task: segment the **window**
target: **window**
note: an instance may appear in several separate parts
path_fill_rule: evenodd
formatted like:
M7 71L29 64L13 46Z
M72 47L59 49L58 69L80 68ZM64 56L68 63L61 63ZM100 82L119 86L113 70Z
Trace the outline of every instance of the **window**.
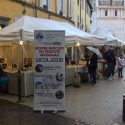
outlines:
M117 16L117 10L115 10L115 16Z
M110 0L110 4L112 7L112 0Z
M105 11L105 16L109 15L108 14L108 11L106 9Z
M0 28L4 28L5 27L9 24L10 18L6 17L4 17L0 16Z
M63 0L63 15L66 16L66 0Z
M57 10L58 15L59 14L61 9L61 0L56 0Z
M40 7L42 7L42 8L50 10L51 9L51 5L50 7L51 3L50 4L51 0L40 0Z
M19 1L23 1L31 4L35 4L35 0L21 0Z
M81 0L81 8L84 9L84 0Z
M91 12L90 8L88 4L86 4L86 13L90 16L91 16Z
M68 6L69 4L68 9L68 17L72 17L72 0L68 0Z
M30 3L35 3L35 0L23 0Z
M63 12L64 5L63 4L63 0L61 0L61 9Z
M66 15L65 2L66 4L65 0L56 0L57 8L57 12L58 14L66 16Z

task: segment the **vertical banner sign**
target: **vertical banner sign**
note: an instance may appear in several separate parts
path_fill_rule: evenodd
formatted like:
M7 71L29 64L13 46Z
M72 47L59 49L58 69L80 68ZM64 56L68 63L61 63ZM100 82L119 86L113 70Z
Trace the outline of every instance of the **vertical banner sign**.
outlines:
M57 111L61 110L65 110L65 55L64 50L65 32L63 31L45 31L37 30L34 32L35 48L35 64L34 83L34 110L47 111L52 110Z

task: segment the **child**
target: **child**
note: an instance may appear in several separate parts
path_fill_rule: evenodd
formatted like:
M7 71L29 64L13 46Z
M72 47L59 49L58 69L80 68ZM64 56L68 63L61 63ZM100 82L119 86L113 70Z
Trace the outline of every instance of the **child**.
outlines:
M123 68L125 65L125 61L122 55L120 55L120 57L118 59L118 74L119 78L123 78L123 73L122 75Z

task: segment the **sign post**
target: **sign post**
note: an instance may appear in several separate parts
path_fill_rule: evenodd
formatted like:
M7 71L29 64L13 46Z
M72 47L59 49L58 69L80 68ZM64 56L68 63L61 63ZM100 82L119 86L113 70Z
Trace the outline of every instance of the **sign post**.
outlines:
M41 112L46 111L65 111L65 57L64 48L65 36L65 32L63 31L42 31L38 30L34 32L35 48L35 64L34 83L34 110L40 110Z

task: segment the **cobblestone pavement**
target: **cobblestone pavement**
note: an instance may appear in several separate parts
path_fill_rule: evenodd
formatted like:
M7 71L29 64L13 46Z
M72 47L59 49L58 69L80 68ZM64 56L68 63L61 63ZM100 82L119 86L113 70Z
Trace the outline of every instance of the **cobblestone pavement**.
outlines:
M125 78L121 79L120 79L116 77L116 78L111 81L106 79L99 79L97 80L97 84L94 86L87 82L88 83L81 83L81 87L80 88L68 87L66 89L66 105L67 109L65 113L65 116L72 117L70 118L77 119L87 121L90 123L92 123L95 125L125 125L122 120L123 109L123 93L125 93Z
M27 105L31 107L32 108L30 108L12 103L7 102L2 100L0 102L0 125L53 125L104 125L125 125L122 120L123 109L123 93L125 93L125 72L124 74L124 78L118 78L116 75L116 78L111 81L109 80L103 79L99 79L97 80L97 84L93 86L88 82L84 83L81 83L81 87L79 88L75 88L72 86L66 87L66 101L65 99L66 107L66 112L56 113L57 114L47 113L42 114L40 113L34 113L32 109L33 105L33 97L27 97L23 104L23 105ZM15 102L17 102L17 97L11 95L5 94L0 94L0 98Z
M7 101L0 99L0 125L92 125L86 122L83 122L71 119L72 118L68 118L64 116L62 116L57 113L56 114L50 113L45 113L41 114L40 112L33 112L33 109L23 105L21 105Z

